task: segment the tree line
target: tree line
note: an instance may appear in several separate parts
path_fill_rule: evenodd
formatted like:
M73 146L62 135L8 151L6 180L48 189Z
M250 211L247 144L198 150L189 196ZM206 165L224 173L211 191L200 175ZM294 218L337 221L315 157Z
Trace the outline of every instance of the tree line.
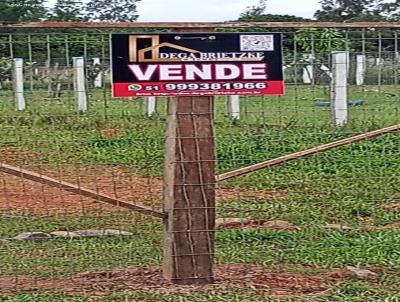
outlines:
M0 22L5 23L31 22L42 21L67 22L92 21L98 21L119 22L123 21L128 22L136 21L138 17L137 12L137 3L141 0L91 0L83 2L76 0L57 0L53 7L49 7L47 1L39 0L0 0Z
M267 13L268 9L267 0L260 0L258 5L249 7L245 12L240 15L239 21L270 22L277 21L298 22L317 21L328 22L358 22L391 21L400 21L400 0L389 1L385 0L320 0L319 2L321 7L314 12L313 19L290 15L273 14Z
M6 23L19 22L49 21L62 22L97 21L120 22L120 21L131 22L136 21L138 17L137 10L137 3L142 0L87 0L83 1L75 0L56 0L54 7L49 7L47 1L43 0L2 0L0 3L0 22ZM400 17L400 0L389 1L385 0L320 0L320 8L315 11L313 19L290 15L272 14L268 12L267 0L260 0L259 4L250 7L239 16L238 21L282 21L303 22L315 20L320 21L345 22L370 21L398 21Z

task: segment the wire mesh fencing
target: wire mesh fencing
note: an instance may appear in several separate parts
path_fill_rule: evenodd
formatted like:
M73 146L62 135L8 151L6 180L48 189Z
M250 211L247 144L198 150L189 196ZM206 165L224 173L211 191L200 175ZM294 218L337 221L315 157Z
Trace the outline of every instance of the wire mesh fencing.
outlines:
M32 299L55 301L94 299L97 294L108 300L159 301L163 299L197 301L277 301L284 297L294 300L339 301L361 295L368 301L398 300L400 235L399 142L398 30L394 28L254 28L250 30L283 31L286 93L281 96L246 97L216 97L212 104L188 97L184 102L188 108L174 116L178 124L168 130L166 125L175 113L167 110L168 99L111 99L110 58L109 44L111 31L67 30L1 31L0 36L0 247L0 294L7 297L35 291ZM191 291L165 281L160 267L166 256L186 261L193 279L217 280L214 285L194 287ZM386 130L341 144L325 150L321 146L382 128ZM262 169L256 169L227 178L225 173L269 161ZM197 251L185 250L178 242L188 240ZM316 147L314 151L290 158L276 159ZM204 265L204 258L216 261L213 269ZM175 164L173 173L166 175L166 165ZM205 137L199 134L205 124L209 131ZM166 217L172 203L175 215ZM168 144L173 144L176 149L165 151ZM174 204L176 195L184 197ZM196 233L205 235L199 242ZM165 232L165 223L173 227ZM170 155L175 159L165 163Z
M242 100L240 116L243 118L256 112L259 119L272 124L293 123L304 125L326 124L331 122L331 111L329 102L332 97L331 86L334 66L332 53L336 51L348 52L345 60L347 81L343 84L348 88L350 122L355 123L376 123L375 113L386 109L393 115L397 114L396 100L398 55L398 30L385 28L372 30L364 29L306 29L283 29L285 63L284 67L288 93L277 102L275 97L265 97L258 102ZM3 106L15 107L11 89L15 81L12 81L12 58L22 58L25 93L25 99L31 111L37 106L42 109L51 103L51 108L62 107L57 109L72 112L79 109L77 90L81 90L88 98L92 112L99 110L106 116L113 113L112 109L114 105L118 105L117 110L133 110L141 115L147 106L141 101L135 102L137 107L129 106L125 108L120 104L127 101L114 99L110 102L110 86L109 47L110 33L99 33L76 31L68 33L59 30L54 33L39 32L21 33L2 33L0 37L0 47L2 51L2 67L1 83L5 97L10 98L10 102L4 102ZM74 90L74 75L76 78L83 67L85 78L77 82L85 82L85 87ZM165 115L161 100L158 108L147 108L149 115L156 114ZM84 58L84 66L74 68L74 58ZM222 115L230 113L226 108L216 110ZM269 101L273 102L268 106L262 105ZM305 113L298 115L299 109ZM379 102L373 100L377 98L381 98Z

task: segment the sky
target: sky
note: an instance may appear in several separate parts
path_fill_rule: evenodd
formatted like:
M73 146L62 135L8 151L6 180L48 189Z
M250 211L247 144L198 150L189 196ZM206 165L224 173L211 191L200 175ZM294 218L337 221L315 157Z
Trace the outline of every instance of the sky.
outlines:
M257 4L259 0L142 0L138 5L139 21L167 22L168 21L174 22L207 21L227 21L237 19L242 12L249 6ZM289 14L304 17L312 17L313 13L319 8L318 0L267 0L267 13L278 14ZM55 0L49 0L50 5L54 4Z
M245 11L247 7L258 3L258 0L143 0L138 6L138 12L140 16L139 21L227 21L237 19L241 12ZM318 0L267 0L267 13L284 14L290 14L305 17L312 17L313 13L319 8Z

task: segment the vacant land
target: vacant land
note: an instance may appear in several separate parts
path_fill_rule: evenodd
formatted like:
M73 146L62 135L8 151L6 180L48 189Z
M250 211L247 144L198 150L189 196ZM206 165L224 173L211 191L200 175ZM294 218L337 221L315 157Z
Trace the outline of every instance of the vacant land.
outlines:
M267 221L283 221L291 223L296 228L286 229L257 227L218 229L216 236L216 284L208 287L176 287L162 282L159 266L162 258L162 224L159 220L109 206L53 188L23 180L17 177L0 174L0 240L28 231L50 232L89 229L116 229L135 233L130 237L55 239L40 241L0 241L0 301L263 301L400 301L400 133L392 133L387 135L220 183L217 192L218 216ZM89 112L75 113L72 95L64 94L61 99L47 99L44 91L27 91L28 111L18 113L13 110L11 91L0 90L0 161L81 185L130 202L139 202L158 209L162 207L162 183L165 119L165 99L158 102L158 115L150 119L143 116L144 100L114 100L103 97L109 93L91 89ZM314 100L326 100L329 88L305 86L289 86L287 94L281 97L245 98L241 102L242 116L240 121L230 121L226 115L225 99L216 100L215 127L219 173L280 156L374 129L400 123L400 97L394 86L350 88L350 98L365 100L365 105L350 108L350 125L340 129L331 126L329 107L314 107ZM360 278L349 272L348 265L374 272L374 278Z

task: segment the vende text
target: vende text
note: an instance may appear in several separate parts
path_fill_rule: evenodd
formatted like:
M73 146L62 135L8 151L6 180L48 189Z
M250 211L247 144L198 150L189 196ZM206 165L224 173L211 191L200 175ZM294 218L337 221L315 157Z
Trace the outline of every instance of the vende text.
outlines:
M143 69L137 64L131 64L129 67L134 76L140 81L151 81L156 77L161 81L179 81L202 80L233 80L241 78L243 80L267 80L267 66L263 63L243 63L239 65L231 64L167 64L149 64Z

